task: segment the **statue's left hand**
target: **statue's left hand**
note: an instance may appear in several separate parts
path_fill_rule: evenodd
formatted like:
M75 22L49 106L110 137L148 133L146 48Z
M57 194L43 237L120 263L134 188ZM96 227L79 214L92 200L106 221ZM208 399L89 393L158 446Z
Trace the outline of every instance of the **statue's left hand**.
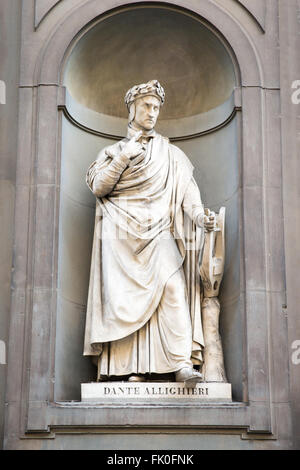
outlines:
M208 231L212 231L216 226L216 216L215 212L208 210L210 209L205 209L204 220L203 218L204 228Z

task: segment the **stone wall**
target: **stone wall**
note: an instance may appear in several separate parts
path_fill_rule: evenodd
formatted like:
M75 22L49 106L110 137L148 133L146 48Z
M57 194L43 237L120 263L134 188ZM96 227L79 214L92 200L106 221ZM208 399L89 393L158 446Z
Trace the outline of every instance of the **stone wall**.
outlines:
M0 111L0 149L1 153L0 166L0 222L1 228L0 245L0 352L0 449L3 439L3 430L6 376L7 368L8 340L10 309L11 285L11 273L13 266L13 244L14 222L15 181L17 150L18 116L18 97L20 46L21 6L19 0L3 0L0 4L0 16L1 20L0 35L0 56L1 60L0 79L2 81Z
M5 110L5 132L1 132L1 149L6 157L1 161L1 192L6 203L1 208L1 225L6 228L1 236L1 283L0 340L7 340L9 315L10 323L7 384L5 388L5 366L1 365L0 420L6 393L4 445L5 449L164 449L168 448L227 449L278 449L299 448L299 366L295 348L300 340L299 299L297 284L299 260L295 252L299 235L299 191L298 180L299 150L297 120L300 104L292 102L292 84L300 78L297 56L299 49L299 0L169 0L162 7L192 16L213 32L230 54L238 78L236 98L241 115L237 122L241 139L238 143L240 188L241 197L239 227L241 249L240 268L241 303L239 312L240 338L230 338L230 324L225 322L223 328L227 333L226 350L232 343L231 366L240 361L242 384L238 399L230 406L200 406L192 408L144 407L89 407L78 401L57 402L55 398L55 381L61 364L69 364L60 338L68 329L68 313L57 317L57 298L59 251L59 226L61 179L64 175L62 165L62 108L65 104L63 79L66 63L80 38L107 17L112 17L121 10L149 6L145 1L99 0L25 0L20 21L19 1L1 2L1 8L5 14L4 73L10 73L8 90L14 90L20 65L19 94L9 91L11 106L0 105ZM68 354L78 354L78 347L73 348L70 340ZM22 38L22 56L18 56L19 34ZM17 167L15 175L16 135L18 143ZM85 312L78 311L78 323L82 321ZM21 126L17 128L17 104ZM10 303L10 282L13 286ZM11 281L12 258L14 269Z

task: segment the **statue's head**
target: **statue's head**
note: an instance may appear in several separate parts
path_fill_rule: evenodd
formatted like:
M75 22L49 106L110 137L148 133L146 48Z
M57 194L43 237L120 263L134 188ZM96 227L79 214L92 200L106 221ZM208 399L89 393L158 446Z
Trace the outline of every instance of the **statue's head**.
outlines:
M165 91L157 80L152 80L145 84L137 85L128 90L125 96L125 100L129 113L129 123L134 123L138 129L152 130L156 123L160 111L160 107L163 105L165 98Z

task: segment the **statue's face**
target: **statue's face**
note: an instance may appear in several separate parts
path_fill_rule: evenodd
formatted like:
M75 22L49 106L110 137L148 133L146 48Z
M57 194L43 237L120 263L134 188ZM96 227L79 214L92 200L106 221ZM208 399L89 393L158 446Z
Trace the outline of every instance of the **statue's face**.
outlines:
M135 115L134 122L139 128L144 129L149 131L153 129L156 123L159 114L160 108L160 100L153 96L144 96L146 97L138 98L135 102Z

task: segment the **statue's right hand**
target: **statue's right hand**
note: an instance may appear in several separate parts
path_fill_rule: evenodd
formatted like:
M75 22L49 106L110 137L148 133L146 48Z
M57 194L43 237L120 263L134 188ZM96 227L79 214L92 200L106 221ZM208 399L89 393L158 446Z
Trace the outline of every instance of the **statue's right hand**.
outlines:
M132 159L143 153L144 149L143 147L138 141L142 134L142 131L139 131L126 143L122 149L122 154L126 156L128 157L126 158Z

